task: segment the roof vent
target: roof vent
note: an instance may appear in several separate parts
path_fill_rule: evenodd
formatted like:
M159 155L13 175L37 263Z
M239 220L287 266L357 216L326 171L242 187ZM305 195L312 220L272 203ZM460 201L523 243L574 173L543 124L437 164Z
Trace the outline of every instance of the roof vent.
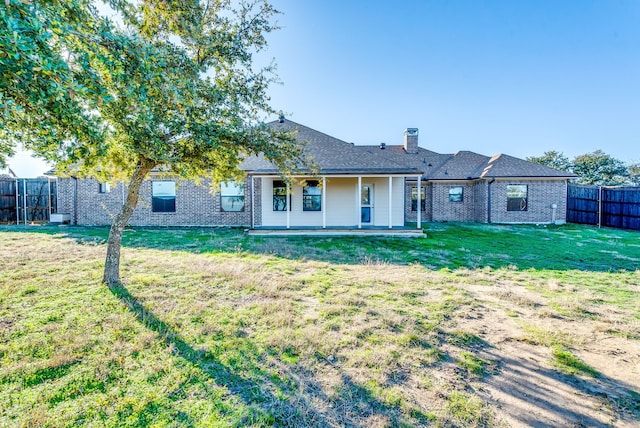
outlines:
M284 114L280 113L279 118L279 123L283 123L285 122L285 118Z
M382 142L379 147L380 147L380 149L384 150L386 147L386 143Z

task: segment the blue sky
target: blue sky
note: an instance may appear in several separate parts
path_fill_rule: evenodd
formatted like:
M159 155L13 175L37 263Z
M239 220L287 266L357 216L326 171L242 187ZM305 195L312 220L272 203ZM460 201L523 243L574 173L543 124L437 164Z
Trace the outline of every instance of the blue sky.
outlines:
M640 161L640 0L478 1L271 0L273 5L284 13L277 19L282 28L269 36L270 48L255 59L275 58L283 84L271 87L272 104L293 120L346 141L361 144L401 144L403 130L408 127L420 128L420 146L441 153L469 150L488 155L504 153L523 158L556 149L570 157L600 149L623 161Z
M539 155L548 150L562 151L569 157L600 149L624 161L640 160L640 1L538 1L319 1L273 0L273 4L285 13L278 19L283 28L271 37L270 52L276 59L284 85L272 89L273 104L290 113L291 119L347 141L359 144L400 144L405 127L420 128L420 146L442 153L470 150L485 154L505 153L520 157Z

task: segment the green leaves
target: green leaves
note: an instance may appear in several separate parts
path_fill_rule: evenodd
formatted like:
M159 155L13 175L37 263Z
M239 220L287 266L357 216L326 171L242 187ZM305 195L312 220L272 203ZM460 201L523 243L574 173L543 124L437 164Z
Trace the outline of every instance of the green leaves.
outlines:
M105 266L105 282L116 283L119 279L120 236L137 203L139 186L148 172L155 166L170 174L196 179L207 175L218 182L241 175L238 165L246 155L262 153L287 173L301 163L301 150L291 135L279 133L260 123L262 118L276 113L268 104L267 87L275 79L270 68L253 71L252 53L266 47L266 34L273 30L270 20L276 12L266 0L240 4L236 11L229 0L143 0L139 1L111 0L109 4L122 18L122 26L116 26L110 20L98 15L91 0L53 0L34 4L11 1L0 13L0 93L4 118L0 132L0 164L19 142L41 156L56 162L59 172L73 164L74 175L91 175L103 180L129 180L128 195L121 211L114 219Z
M91 80L91 71L76 67L73 60L79 52L76 40L83 31L88 34L91 29L87 24L93 20L84 0L39 3L23 2L12 2L0 11L0 93L3 97L4 117L1 137L7 141L6 146L14 147L18 142L33 149L43 157L53 160L61 160L59 149L64 140L101 140L101 124L96 121L76 95L86 87L81 84ZM1 150L0 157L10 154L6 147ZM74 20L62 20L60 16L74 16Z
M637 164L629 164L628 166L623 162L605 153L601 149L596 151L578 156L571 161L562 153L555 151L551 151L545 152L541 157L528 157L527 160L560 170L572 172L579 176L578 183L582 184L601 185L611 185L611 186L628 184L633 185L640 183L640 170Z
M563 171L571 171L571 162L563 153L555 151L549 151L538 157L528 157L525 159L531 162L537 163L556 169Z
M275 28L269 21L276 12L266 1L240 5L235 11L229 1L167 1L145 0L141 2L111 1L109 5L123 17L124 27L117 27L110 21L98 15L91 0L56 0L51 2L14 2L0 11L0 93L4 120L0 133L11 143L2 147L2 153L9 154L9 148L20 142L42 156L62 165L81 162L87 174L107 171L121 178L127 177L138 158L143 157L175 173L192 177L205 174L210 176L237 175L237 165L246 154L262 152L285 169L294 163L287 160L301 155L291 136L279 135L259 124L261 118L276 114L267 101L267 87L275 79L270 68L252 71L251 53L264 48L267 34Z
M574 173L580 176L580 183L585 184L620 185L625 183L628 172L626 167L623 162L608 155L601 150L596 151L576 157L573 162L573 169Z

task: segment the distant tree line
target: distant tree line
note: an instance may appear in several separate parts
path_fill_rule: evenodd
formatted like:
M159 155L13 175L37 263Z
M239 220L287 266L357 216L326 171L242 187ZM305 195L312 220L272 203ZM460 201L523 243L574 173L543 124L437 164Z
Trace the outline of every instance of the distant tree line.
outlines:
M560 170L572 172L578 176L575 182L582 184L612 186L621 185L640 186L640 162L630 163L626 163L607 154L600 150L577 156L571 160L561 152L553 151L547 151L542 156L536 157L527 157L526 160Z

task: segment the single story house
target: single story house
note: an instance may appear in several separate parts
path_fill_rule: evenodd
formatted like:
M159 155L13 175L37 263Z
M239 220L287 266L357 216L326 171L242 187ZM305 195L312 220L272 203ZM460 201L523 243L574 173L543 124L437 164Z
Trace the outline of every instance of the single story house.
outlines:
M298 141L306 142L305 150L314 160L319 169L313 174L302 174L284 182L275 166L261 156L248 158L240 166L247 174L244 183L224 183L218 193L212 194L207 182L197 185L193 182L168 179L153 172L141 188L139 204L130 220L130 225L147 226L242 226L254 229L339 228L398 228L415 223L419 229L424 222L453 221L495 223L561 223L565 221L567 181L575 175L506 155L486 156L466 151L449 154L440 154L418 146L418 128L405 129L403 145L354 145L281 117L269 125L287 131L297 131ZM93 179L61 178L58 182L58 212L71 215L71 223L81 225L108 225L123 204L126 184L121 183L111 186Z

